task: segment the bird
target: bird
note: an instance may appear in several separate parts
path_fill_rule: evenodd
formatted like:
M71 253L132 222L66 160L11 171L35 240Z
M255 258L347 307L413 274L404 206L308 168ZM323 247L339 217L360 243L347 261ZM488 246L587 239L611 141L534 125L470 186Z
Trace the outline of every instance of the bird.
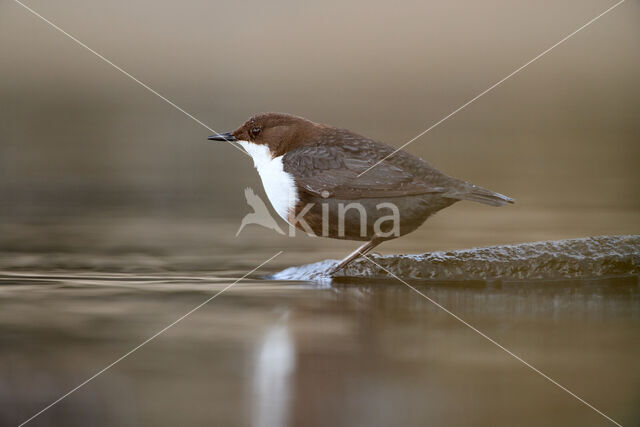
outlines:
M243 217L241 224L236 234L236 238L247 224L256 224L273 230L281 234L285 234L277 223L269 213L268 209L262 199L256 195L252 188L248 187L245 190L245 197L247 204L253 208L254 212L248 214Z
M512 198L447 175L425 161L405 151L345 129L319 123L291 114L268 112L254 115L234 131L210 135L207 140L234 142L239 143L252 158L263 185L266 194L276 213L293 227L315 236L366 242L328 271L331 276L343 269L353 260L368 253L383 242L405 235L417 229L433 214L462 200L477 202L496 207L515 203Z

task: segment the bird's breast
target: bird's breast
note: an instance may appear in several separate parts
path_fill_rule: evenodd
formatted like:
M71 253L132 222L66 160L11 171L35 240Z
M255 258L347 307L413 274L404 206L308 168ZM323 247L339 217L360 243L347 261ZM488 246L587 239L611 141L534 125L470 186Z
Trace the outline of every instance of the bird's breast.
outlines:
M298 193L293 176L285 171L283 165L283 156L273 158L268 147L264 145L255 144L248 141L238 141L252 157L254 165L260 176L266 194L274 209L280 217L287 221L290 212L292 212L298 200Z

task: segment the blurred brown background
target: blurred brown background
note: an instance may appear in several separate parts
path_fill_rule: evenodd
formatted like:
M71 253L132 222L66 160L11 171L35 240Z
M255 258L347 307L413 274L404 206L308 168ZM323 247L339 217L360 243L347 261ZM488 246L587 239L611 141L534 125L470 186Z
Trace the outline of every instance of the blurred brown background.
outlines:
M399 146L613 4L605 1L535 2L531 1L373 2L326 1L310 4L292 1L88 2L31 0L27 4L218 131L233 130L251 114L264 111L284 111L341 127ZM235 218L247 212L242 189L248 185L263 191L250 160L228 145L208 143L204 138L211 133L9 0L0 4L0 215L6 218L77 216L92 214L180 215ZM585 211L602 212L596 225L590 218L576 234L637 232L640 218L639 168L640 113L640 4L628 1L409 146L408 150L451 174L517 198L517 209L570 210L576 222Z

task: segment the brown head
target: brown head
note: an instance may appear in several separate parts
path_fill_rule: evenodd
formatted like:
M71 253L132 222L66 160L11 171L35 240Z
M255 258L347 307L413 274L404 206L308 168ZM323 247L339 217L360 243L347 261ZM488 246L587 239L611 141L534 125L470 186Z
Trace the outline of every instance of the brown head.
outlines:
M278 157L297 147L312 140L325 126L294 115L282 113L261 113L250 118L241 126L233 132L212 135L207 139L221 141L246 141L254 144L267 146L273 157Z

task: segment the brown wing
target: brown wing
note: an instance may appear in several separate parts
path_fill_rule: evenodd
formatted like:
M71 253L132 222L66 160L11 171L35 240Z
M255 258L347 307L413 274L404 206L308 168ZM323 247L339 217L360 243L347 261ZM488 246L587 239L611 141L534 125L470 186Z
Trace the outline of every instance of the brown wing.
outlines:
M302 146L291 151L283 157L284 170L292 174L298 184L311 194L318 196L328 196L343 199L386 197L446 192L451 179L420 159L405 152L400 152L367 171L370 167L393 151L392 147L344 130L334 129L332 134L324 135L321 141L314 144ZM363 175L357 176L366 171Z

